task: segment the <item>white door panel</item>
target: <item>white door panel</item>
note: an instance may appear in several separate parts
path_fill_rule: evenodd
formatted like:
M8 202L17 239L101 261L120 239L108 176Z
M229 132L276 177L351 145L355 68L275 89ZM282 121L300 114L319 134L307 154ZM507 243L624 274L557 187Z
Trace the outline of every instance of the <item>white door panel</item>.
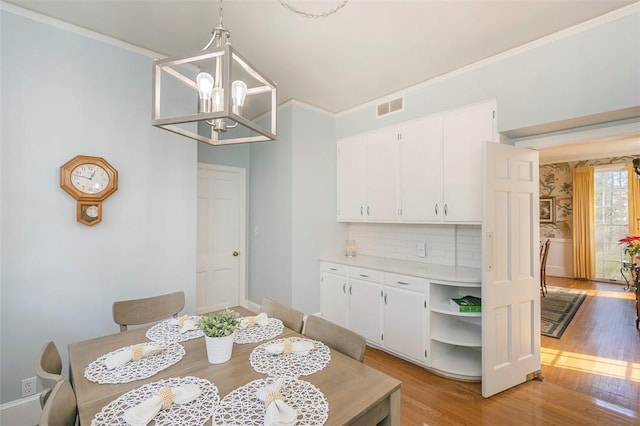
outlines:
M237 305L244 299L244 225L245 173L244 169L200 164L198 169L197 232L197 249L196 312L201 313Z
M538 210L538 151L485 142L484 180L485 200L483 224L483 270L482 361L483 367L482 392L484 397L488 397L525 381L528 374L540 371L540 308L538 243L539 239Z

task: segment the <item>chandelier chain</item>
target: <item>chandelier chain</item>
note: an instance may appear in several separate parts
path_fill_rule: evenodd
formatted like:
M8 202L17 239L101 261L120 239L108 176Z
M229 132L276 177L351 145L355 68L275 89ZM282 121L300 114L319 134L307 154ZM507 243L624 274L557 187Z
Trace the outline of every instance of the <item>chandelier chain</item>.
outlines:
M338 5L334 8L328 11L319 14L315 14L302 11L285 2L284 0L279 0L279 3L285 8L289 10L294 13L306 18L310 18L314 19L323 17L327 17L335 13L342 8L347 4L349 0L344 0Z

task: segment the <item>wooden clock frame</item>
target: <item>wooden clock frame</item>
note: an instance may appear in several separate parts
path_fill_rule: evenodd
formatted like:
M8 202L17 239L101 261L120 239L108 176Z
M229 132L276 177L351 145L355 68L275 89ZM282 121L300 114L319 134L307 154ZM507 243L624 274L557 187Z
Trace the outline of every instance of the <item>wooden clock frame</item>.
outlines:
M118 174L116 169L107 162L104 158L84 155L78 155L60 167L60 185L63 190L77 200L77 221L89 227L101 222L102 218L102 202L114 192L118 189ZM109 183L102 191L92 194L88 194L79 190L72 184L71 179L72 173L75 168L83 164L90 164L97 165L103 168L109 177ZM97 207L98 213L97 217L92 217L86 214L87 208L93 206Z

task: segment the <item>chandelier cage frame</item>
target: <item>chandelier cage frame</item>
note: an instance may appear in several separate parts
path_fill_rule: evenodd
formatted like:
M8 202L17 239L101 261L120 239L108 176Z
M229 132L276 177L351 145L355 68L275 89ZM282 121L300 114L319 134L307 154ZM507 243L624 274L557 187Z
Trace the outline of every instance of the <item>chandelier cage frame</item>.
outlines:
M222 27L222 10L220 26L212 30L213 37L203 50L170 58L156 59L153 65L152 86L152 125L212 145L221 145L275 140L277 136L277 85L256 68L228 43L229 32ZM197 81L198 73L213 73L209 76L215 83L214 89L223 89L219 98L222 101L211 110L211 99L208 108L204 108ZM236 105L232 92L232 88L237 79L245 85L246 107Z

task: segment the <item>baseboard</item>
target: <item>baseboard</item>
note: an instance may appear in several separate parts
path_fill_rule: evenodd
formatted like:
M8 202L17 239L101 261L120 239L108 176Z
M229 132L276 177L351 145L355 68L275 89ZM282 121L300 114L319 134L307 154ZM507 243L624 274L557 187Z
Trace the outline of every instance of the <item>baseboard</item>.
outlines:
M41 409L39 399L39 394L8 402L4 404L0 405L0 425L25 426L32 426L38 424L40 420Z

